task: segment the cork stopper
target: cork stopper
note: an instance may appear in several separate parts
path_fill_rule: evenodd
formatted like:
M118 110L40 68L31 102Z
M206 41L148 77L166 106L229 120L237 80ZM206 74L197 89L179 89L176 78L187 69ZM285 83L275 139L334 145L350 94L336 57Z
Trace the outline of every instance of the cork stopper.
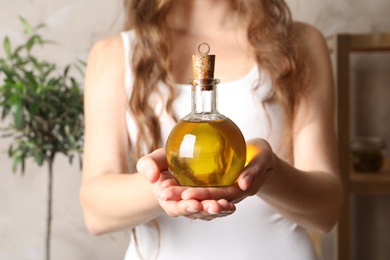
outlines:
M197 52L199 52L195 55L192 55L193 71L193 75L194 79L198 80L209 79L214 79L214 75L215 55L209 55L210 50L210 46L205 42L201 43L197 46Z

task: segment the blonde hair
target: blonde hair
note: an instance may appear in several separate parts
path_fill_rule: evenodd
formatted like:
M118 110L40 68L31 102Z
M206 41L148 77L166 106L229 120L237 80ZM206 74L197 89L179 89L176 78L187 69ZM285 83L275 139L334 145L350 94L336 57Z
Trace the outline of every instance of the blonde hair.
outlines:
M125 30L133 29L137 37L133 51L132 62L132 68L134 76L133 92L129 103L129 107L136 119L137 125L139 129L138 143L132 145L136 158L142 156L145 150L150 151L157 149L161 144L161 130L159 120L148 100L150 93L158 92L157 83L162 82L169 88L166 107L168 113L173 115L171 107L175 94L173 82L170 75L171 62L170 61L170 43L169 30L167 24L167 17L172 1L168 0L125 0L125 11L126 13Z
M142 156L144 150L148 152L156 149L162 145L160 125L159 120L148 100L150 93L158 92L157 83L162 82L167 87L168 91L166 108L168 113L174 117L171 106L176 93L171 75L171 40L167 19L173 0L125 0L125 30L133 29L138 39L133 49L132 66L134 78L133 92L129 104L129 108L135 117L139 131L138 143L132 145L135 158ZM296 34L290 11L286 3L282 0L235 0L234 4L239 15L248 19L247 37L254 50L258 67L269 71L273 85L273 91L265 102L279 101L285 108L288 130L285 135L289 144L292 139L292 129L297 107L307 88L306 77L307 79L306 66Z

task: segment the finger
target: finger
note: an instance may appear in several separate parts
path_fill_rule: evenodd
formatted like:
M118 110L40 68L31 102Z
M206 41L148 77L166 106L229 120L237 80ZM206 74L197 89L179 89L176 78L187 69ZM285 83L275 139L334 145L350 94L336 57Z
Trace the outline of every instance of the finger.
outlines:
M248 189L250 189L249 188L255 180L261 178L259 172L261 172L259 165L260 164L253 163L253 161L251 161L245 168L243 172L240 175L237 180L238 187L242 190L244 191Z
M222 212L224 213L216 214L207 214L199 213L187 215L185 217L195 220L197 219L199 220L210 221L214 219L228 216L232 214L234 212Z
M175 186L180 186L178 182L174 179L173 175L167 170L165 170L160 172L160 179L158 181L162 187Z
M190 188L184 191L182 195L182 199L195 199L200 201L205 200L214 200L225 199L229 201L236 195L236 193L241 191L235 183L234 185L227 187L215 187L199 188L201 187L194 188Z
M195 213L189 214L186 215L187 218L194 219L199 219L209 221L213 219L227 216L232 214L235 210L236 209L234 204L229 202L225 200L220 200L216 201L212 200L206 200L201 202L203 207L203 210Z
M203 212L204 212L208 213L204 215L218 215L222 214L223 215L227 213L231 213L235 211L235 205L232 203L231 203L224 199L219 199L221 200L205 200L201 202L201 203L203 207Z
M269 143L262 139L257 138L247 141L247 162L246 166L237 181L239 187L243 190L248 190L250 186L254 183L261 186L266 180L271 172L274 166L275 162L275 156Z
M214 219L219 218L225 217L230 215L233 213L222 213L224 214L210 215L206 216L198 219L202 220L209 221L210 221Z
M170 186L168 187L155 188L157 189L153 192L155 192L157 199L165 201L178 201L182 200L181 196L182 196L183 191L187 188L179 186Z
M160 174L160 179L156 182L153 185L153 191L157 199L166 200L174 200L176 201L181 200L181 196L182 192L186 189L185 187L181 187L178 183L169 172L163 170Z
M165 153L164 148L161 148L156 150L151 153L140 158L137 163L137 171L143 175L146 179L152 183L156 182L160 177L160 171L167 169L167 165Z
M261 168L256 165L251 166L250 163L238 179L237 182L239 188L244 191L248 190L251 186L256 184L259 190L260 188L266 181L273 171L273 169L269 168L265 170L261 170Z
M195 200L189 200L185 201L181 200L182 201L159 201L161 206L169 216L173 217L184 216L195 214L196 214L202 210L202 206L201 203Z
M252 174L250 173L244 173L238 177L237 185L244 191L246 191L250 189L250 187L255 185L259 188L256 190L259 190L267 180L273 171L273 169L268 169L263 172L259 174L259 173Z
M226 212L230 214L234 212L236 209L236 208L235 204L224 199L220 199L222 200L218 200L218 202L221 206L222 208L222 212Z

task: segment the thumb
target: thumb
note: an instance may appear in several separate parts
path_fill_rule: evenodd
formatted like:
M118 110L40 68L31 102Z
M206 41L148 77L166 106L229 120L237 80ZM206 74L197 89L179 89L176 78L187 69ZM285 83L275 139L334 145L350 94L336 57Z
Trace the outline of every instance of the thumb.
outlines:
M149 181L154 184L160 177L160 172L167 169L167 164L164 147L156 150L151 153L144 156L139 159L136 166L138 172L142 175Z

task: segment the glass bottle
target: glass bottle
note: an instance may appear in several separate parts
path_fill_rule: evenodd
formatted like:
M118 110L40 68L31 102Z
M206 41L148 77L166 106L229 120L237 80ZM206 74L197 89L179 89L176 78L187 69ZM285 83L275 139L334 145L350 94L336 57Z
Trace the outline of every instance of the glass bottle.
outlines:
M214 71L215 55L208 55L210 48L207 43L198 44L198 55L192 55L193 63L194 79L189 81L191 88L191 102L192 106L191 113L181 119L172 130L168 138L166 145L166 153L169 171L182 186L207 186L222 187L232 185L236 180L243 169L246 161L246 145L245 140L240 130L234 122L217 111L217 85L220 81L214 78ZM207 51L202 53L199 49L203 46L207 46Z

